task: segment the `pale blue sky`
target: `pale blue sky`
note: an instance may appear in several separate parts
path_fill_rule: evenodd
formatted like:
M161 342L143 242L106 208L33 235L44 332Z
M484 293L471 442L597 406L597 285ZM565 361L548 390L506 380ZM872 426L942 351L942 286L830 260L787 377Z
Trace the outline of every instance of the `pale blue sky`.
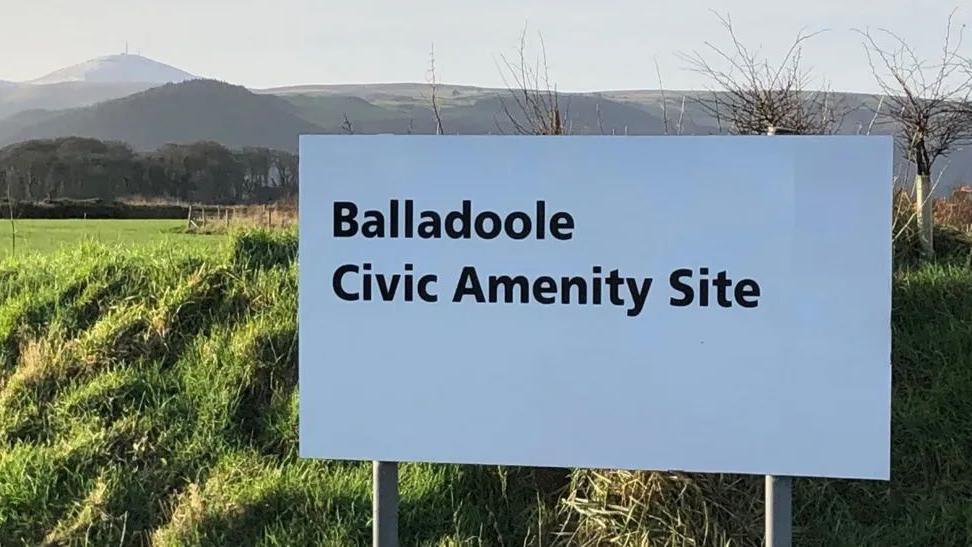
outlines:
M561 90L658 88L653 59L659 60L666 88L702 87L701 77L687 70L675 54L701 47L704 40L720 41L724 36L711 10L731 13L739 33L748 44L762 44L767 52L778 55L801 28L833 30L808 44L804 56L807 65L826 75L835 89L854 91L875 90L858 36L849 31L853 27L886 26L909 38L921 52L937 53L946 17L960 2L953 0L808 0L801 2L750 0L727 2L688 0L649 0L553 1L495 0L487 1L311 0L0 0L0 79L27 80L92 57L123 51L126 40L134 51L194 73L255 87L308 83L340 83L425 81L430 47L434 41L440 81L477 85L502 85L496 62L501 54L513 52L524 24L544 35L552 75ZM972 23L972 4L957 13L957 21ZM971 37L965 50L970 53Z

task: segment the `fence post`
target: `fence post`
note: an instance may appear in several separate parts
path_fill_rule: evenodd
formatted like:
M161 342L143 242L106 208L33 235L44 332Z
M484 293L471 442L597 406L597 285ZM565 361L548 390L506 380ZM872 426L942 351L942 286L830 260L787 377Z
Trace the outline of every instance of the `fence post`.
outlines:
M186 230L189 231L192 229L192 204L189 204L188 208L187 223Z
M398 547L399 543L398 532L398 509L399 503L398 480L398 462L391 462L373 461L373 547Z

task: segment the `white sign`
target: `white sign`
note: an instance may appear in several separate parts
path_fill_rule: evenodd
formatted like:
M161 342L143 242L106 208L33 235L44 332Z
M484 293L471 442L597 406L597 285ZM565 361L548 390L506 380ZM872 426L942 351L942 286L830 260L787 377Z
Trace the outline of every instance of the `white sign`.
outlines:
M644 469L889 479L890 428L890 232L892 143L887 137L573 137L303 136L300 142L300 455L339 459Z

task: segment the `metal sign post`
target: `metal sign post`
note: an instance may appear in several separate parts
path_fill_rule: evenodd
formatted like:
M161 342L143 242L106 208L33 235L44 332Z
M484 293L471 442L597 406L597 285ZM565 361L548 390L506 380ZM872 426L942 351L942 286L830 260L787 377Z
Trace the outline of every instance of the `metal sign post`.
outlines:
M399 543L398 532L398 510L399 502L398 479L398 462L373 461L373 547L398 547Z
M765 510L764 524L765 547L791 547L792 543L792 477L765 475L764 498ZM792 134L794 132L781 128L770 126L767 131L768 136Z
M765 475L765 547L791 547L792 543L792 477Z

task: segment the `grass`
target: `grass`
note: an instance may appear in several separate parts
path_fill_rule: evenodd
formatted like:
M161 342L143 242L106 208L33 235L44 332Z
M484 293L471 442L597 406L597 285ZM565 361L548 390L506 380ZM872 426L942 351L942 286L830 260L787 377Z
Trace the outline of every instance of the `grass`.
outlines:
M165 245L110 245L92 242L0 261L0 545L364 545L370 541L370 467L365 463L300 460L296 452L296 239L293 233L255 231L200 244L176 239ZM795 486L795 538L798 545L964 545L972 538L972 271L964 266L929 266L904 269L895 275L892 481L882 482L797 479ZM761 477L415 464L404 464L401 474L401 528L403 545L758 545L761 540Z
M11 225L8 219L0 222L0 259L16 254L21 255L39 253L50 253L62 248L74 246L87 241L99 242L111 246L142 246L153 243L170 245L206 247L212 245L217 236L204 237L185 233L181 231L185 226L185 220L47 220L27 219L15 220L15 251L11 239Z
M228 240L214 250L191 245L117 248L89 242L51 255L35 255L0 263L0 545L87 545L357 545L370 538L370 468L367 464L299 460L296 451L296 239L293 234L254 232ZM493 546L535 536L544 501L537 496L548 474L538 470L413 464L402 469L402 529L407 545L465 544L473 537Z

